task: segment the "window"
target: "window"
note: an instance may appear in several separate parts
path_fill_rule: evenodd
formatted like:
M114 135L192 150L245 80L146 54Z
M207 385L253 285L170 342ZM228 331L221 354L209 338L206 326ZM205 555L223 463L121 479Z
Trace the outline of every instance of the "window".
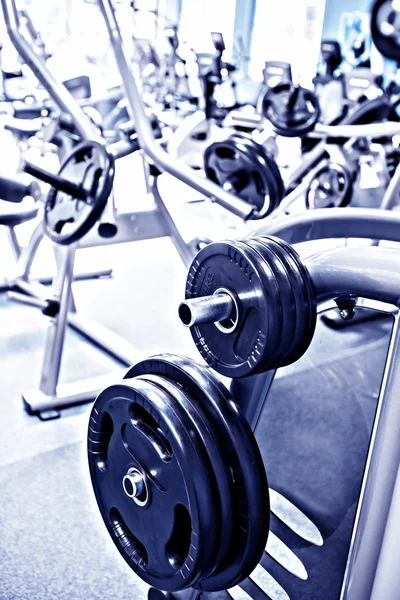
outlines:
M183 0L180 25L180 39L185 41L197 52L213 52L214 48L211 37L211 31L222 32L225 42L227 55L231 56L232 52L233 36L236 4L236 0Z
M273 0L257 0L251 51L250 76L255 79L261 80L265 60L276 60L291 63L294 80L305 86L310 86L316 71L320 50L325 7L325 0L281 0L277 3Z

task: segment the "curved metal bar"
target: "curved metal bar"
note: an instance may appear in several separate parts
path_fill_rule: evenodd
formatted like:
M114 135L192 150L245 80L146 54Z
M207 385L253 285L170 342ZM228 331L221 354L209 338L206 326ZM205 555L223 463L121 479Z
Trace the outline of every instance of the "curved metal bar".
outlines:
M332 126L321 124L317 124L315 128L314 133L319 136L340 137L348 138L369 137L378 137L400 135L400 124L396 122L387 121L389 122L347 125L340 124Z
M360 248L344 247L322 252L309 258L304 261L312 279L318 303L343 295L351 294L372 300L380 301L400 306L400 250L374 247Z
M125 54L121 35L111 0L98 0L98 4L105 20L118 67L120 72L128 102L129 113L135 124L140 146L160 170L165 171L243 219L247 220L254 211L254 207L226 191L221 187L207 179L198 176L193 169L171 156L160 147L155 141L154 135L148 118L145 113L144 106L135 76Z
M62 111L68 113L71 117L76 127L83 139L102 141L97 134L96 130L79 105L67 90L62 83L58 82L47 68L42 58L38 56L30 45L20 32L16 7L15 0L1 0L5 24L11 41L18 53L53 99Z
M279 219L269 221L252 232L250 236L263 235L274 235L283 239L292 244L302 242L321 239L361 238L385 240L400 242L400 213L378 209L348 208L331 208L311 210L292 216L286 216Z

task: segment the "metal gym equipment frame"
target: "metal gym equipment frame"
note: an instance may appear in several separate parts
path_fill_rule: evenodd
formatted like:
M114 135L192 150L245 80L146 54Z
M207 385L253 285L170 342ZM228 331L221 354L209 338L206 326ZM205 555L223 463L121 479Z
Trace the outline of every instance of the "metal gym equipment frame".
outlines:
M168 172L190 186L204 193L198 186L192 169L168 154L156 144L153 131L146 116L138 84L132 68L129 63L124 47L112 0L97 0L105 21L118 68L120 72L130 113L135 122L140 146L146 155L160 170ZM288 187L294 182L302 180L295 190L285 197L280 205L269 218L275 218L283 215L294 202L304 193L315 174L322 166L320 162L327 151L322 140L306 156L290 176ZM400 133L400 125L396 123L357 125L352 125L353 117L359 107L355 106L343 120L341 124L336 126L317 125L315 135L323 139L329 137L345 137L350 138L382 136L382 130L387 135L395 135ZM397 202L397 192L400 185L400 164L396 170L393 180L398 181L397 187L392 185L386 192L382 201L382 208L392 208ZM245 219L249 217L251 211L248 206L246 215L235 213ZM219 203L226 207L223 202ZM225 190L219 188L220 192Z
M396 600L399 587L399 571L392 551L397 547L397 531L399 517L398 500L399 490L398 471L400 456L400 448L398 442L400 427L400 415L397 409L397 393L400 378L399 343L400 335L399 316L397 312L368 456L341 598L345 600L380 600L383 596L387 600ZM354 293L363 297L398 306L400 295L400 278L398 272L399 252L379 248L357 249L344 248L327 252L306 261L314 282L320 303L341 293ZM274 233L284 238L292 235L292 243L297 234L297 241L326 237L334 237L335 227L340 237L360 237L390 239L400 241L400 219L394 214L358 209L333 209L329 211L317 211L271 224L271 228L265 227L262 233ZM66 322L69 303L70 285L65 287L65 281L71 281L75 248L70 248L67 252L59 271L61 307L64 311L57 316ZM175 598L196 599L200 594L193 590L177 594ZM367 262L368 274L364 271Z
M322 252L304 260L313 281L319 313L336 306L334 299L343 295L353 295L364 299L363 307L381 310L395 316L369 446L345 570L339 600L397 600L400 586L398 535L400 524L400 442L400 413L398 409L398 391L400 383L400 271L400 249L368 247L356 248L343 247ZM335 237L340 231L340 237L351 231L351 237L372 237L373 231L386 239L400 237L394 222L381 211L381 221L377 210L347 209L332 209L332 211L318 210L306 215L299 215L263 226L257 233L277 236L292 243ZM248 377L250 400L244 395L243 408L254 431L266 402L275 372ZM205 600L212 597L192 589L172 594L173 600ZM249 579L262 590L262 585L271 575L259 564ZM252 600L246 591L234 589L227 591L229 597ZM264 387L264 393L260 394L260 385L253 394L258 379ZM275 512L272 501L271 511Z
M59 311L50 324L46 343L40 388L23 394L26 407L31 412L55 417L54 409L93 400L99 391L112 380L110 376L81 381L59 387L58 382L66 325L69 324L126 366L135 362L136 353L129 343L103 327L80 318L72 309L71 284L73 280L74 255L76 248L170 236L186 265L191 259L191 252L181 236L158 192L157 175L152 177L152 191L156 206L155 210L117 215L112 197L102 220L117 226L118 234L113 238L102 238L94 229L77 245L59 251L59 272L55 282L52 300L59 303ZM140 145L147 159L161 171L167 172L242 218L247 219L253 208L211 182L198 176L193 170L172 158L156 143L153 132L146 116L138 85L124 52L122 40L112 4L109 0L100 0L99 5L105 19L118 67L121 73L131 115L135 123ZM61 84L57 82L20 33L18 29L18 16L14 0L1 0L9 36L17 50L61 109L69 114L84 139L98 139L97 133L78 104ZM47 288L41 288L29 281L29 272L32 261L43 234L39 224L28 248L20 260L18 279L14 286L27 296L13 295L15 299L43 308L48 306ZM319 144L294 174L297 178L323 153L323 144ZM119 142L107 148L117 158L129 153L129 142ZM290 194L285 200L282 209L289 204ZM398 217L391 215L398 222Z
M117 230L113 238L104 238L94 229L77 244L57 249L57 276L54 282L50 302L59 306L58 313L52 318L47 335L39 390L30 391L23 394L24 403L29 412L40 414L43 419L58 416L56 409L79 403L93 400L109 378L92 379L61 386L58 382L64 342L66 325L70 325L95 344L128 367L135 361L136 351L128 342L100 325L79 316L75 309L71 289L74 278L74 261L76 249L94 246L165 237L171 238L185 264L191 261L193 252L183 239L158 191L158 172L155 168L150 187L155 207L151 210L118 214L112 195L99 225L109 224ZM80 106L62 84L57 81L20 31L18 13L14 0L0 0L8 34L17 51L36 76L61 111L69 115L83 140L95 140L104 143ZM139 101L130 113L138 130L144 130L151 139L153 151L146 152L146 156L152 159L159 169L169 172L199 192L245 220L252 211L252 207L191 170L183 167L178 161L173 162L167 154L156 144L138 92ZM40 282L32 281L29 276L33 261L43 236L42 224L39 223L33 233L28 246L18 259L16 277L3 283L3 288L16 290L11 298L46 310L49 303L49 292ZM115 143L107 148L117 160L133 151L129 140ZM110 275L110 270L86 274L85 278L93 276ZM132 76L133 85L137 91L136 83Z

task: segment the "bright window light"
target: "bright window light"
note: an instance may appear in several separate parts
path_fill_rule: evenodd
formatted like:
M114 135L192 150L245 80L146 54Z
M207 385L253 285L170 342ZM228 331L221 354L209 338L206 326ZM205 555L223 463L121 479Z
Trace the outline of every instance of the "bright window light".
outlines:
M315 74L319 56L323 25L325 6L325 0L281 0L277 2L270 0L257 0L254 26L251 49L250 76L255 79L261 80L265 60L273 60L291 63L293 76L295 81L309 87Z
M231 56L232 52L234 24L235 16L236 0L182 0L182 8L180 26L180 39L187 41L196 52L214 52L214 48L211 37L211 32L221 32L224 38L227 56Z

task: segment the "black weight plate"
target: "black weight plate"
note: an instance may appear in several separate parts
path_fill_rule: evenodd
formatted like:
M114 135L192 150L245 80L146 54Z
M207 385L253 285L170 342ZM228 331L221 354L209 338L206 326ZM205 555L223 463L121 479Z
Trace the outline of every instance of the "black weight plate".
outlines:
M225 564L231 551L233 535L235 513L233 505L233 484L230 469L230 462L221 438L221 425L217 428L207 414L209 408L192 396L178 383L164 376L151 373L136 376L152 382L165 390L187 414L202 440L207 452L215 479L215 486L218 490L218 495L215 496L214 504L215 510L218 515L218 535L220 544L216 559L216 565Z
M279 200L279 205L282 200L285 194L285 187L280 170L274 158L263 145L261 147L268 158L268 163L272 172L274 173L278 188Z
M277 201L275 208L279 205L285 193L285 189L283 180L278 166L274 158L267 149L262 145L254 141L252 137L248 135L239 133L235 133L230 137L245 137L252 146L256 149L258 153L262 154L266 163L268 167L269 172L272 172L275 177L274 182L277 186L278 196L279 201Z
M297 320L296 299L291 283L290 273L287 267L287 263L283 259L282 255L283 253L279 246L275 245L272 249L261 237L254 237L247 240L250 244L260 252L264 258L273 269L279 286L279 295L282 307L282 325L280 339L280 345L275 355L275 359L279 365L285 364L286 358L290 351L292 345L292 341L298 326Z
M236 240L236 244L241 247L244 254L249 253L252 260L259 265L258 271L262 276L265 294L270 296L271 300L268 305L268 310L274 325L274 330L269 330L268 347L268 353L265 354L265 361L257 367L257 372L262 372L279 366L285 353L285 342L283 334L285 319L285 310L282 298L282 294L285 290L281 291L280 283L276 273L275 261L267 260L257 245L255 238L251 238L244 240Z
M269 200L269 204L264 205L263 209L259 211L257 215L252 215L253 219L260 219L272 213L279 205L282 199L284 191L284 184L278 167L274 159L262 145L256 142L247 134L236 133L229 137L239 145L245 144L249 150L251 155L255 154L254 161L263 163L262 175L265 183L265 187L268 191Z
M237 520L236 537L232 544L232 553L230 559L221 572L202 580L196 587L200 587L206 591L213 591L227 589L236 585L250 574L260 560L266 545L269 528L269 498L267 478L259 449L248 423L233 400L229 392L208 366L199 364L188 358L176 355L166 354L152 357L136 365L129 370L126 377L133 377L140 374L157 373L181 385L194 398L200 403L219 431L222 444L226 451L233 475L233 498Z
M207 454L201 440L186 414L167 393L150 382L132 379L106 389L98 396L91 413L88 436L89 464L93 487L102 516L115 544L125 560L138 575L150 585L168 591L176 591L190 586L211 570L219 546L217 518L214 508L213 477ZM126 493L123 486L124 477L130 468L135 468L145 476L148 500L144 506L139 506Z
M282 366L288 365L298 360L305 352L308 348L313 337L316 325L317 313L317 307L314 289L311 278L300 257L291 245L278 238L271 236L260 236L268 243L273 243L279 246L283 249L288 261L292 260L291 271L291 278L293 290L296 298L298 321L303 327L300 331L296 330L296 338L293 336L293 348L291 353L286 358L285 362Z
M186 286L186 299L210 295L220 288L227 289L239 298L237 316L233 319L237 326L231 332L221 331L217 324L211 323L195 325L190 328L192 336L198 350L208 364L223 375L234 378L247 376L256 371L265 361L269 351L268 340L276 336L276 325L269 311L270 304L275 302L275 295L265 288L263 276L259 271L261 261L252 261L234 241L213 242L201 250L194 259L188 274Z
M319 119L320 113L320 109L317 97L315 93L300 86L295 86L291 83L281 83L267 91L263 99L262 106L263 117L270 121L276 133L283 136L290 137L294 137L304 135L313 129Z
M293 350L291 356L288 357L285 364L290 364L298 360L308 348L310 344L315 331L317 315L317 306L313 284L309 273L298 254L291 245L278 238L270 236L270 240L283 248L287 257L293 259L292 282L296 299L302 299L298 314L304 329L299 334L298 338L293 340Z
M269 207L264 208L266 200L270 193L265 161L263 156L257 153L242 140L236 141L230 137L223 141L211 144L204 153L204 169L208 178L222 187L229 185L229 190L255 208L258 212L262 212L264 216L268 213Z
M400 62L400 12L394 0L377 0L373 7L371 15L371 32L373 41L379 52L387 58Z
M70 195L55 188L51 188L45 203L44 220L44 226L46 234L53 242L63 245L67 245L75 242L82 238L95 224L103 212L112 189L114 177L114 159L101 144L91 141L82 143L75 147L63 163L58 174L65 179L82 187L88 191L88 197L84 200L75 198Z
M210 180L234 193L254 207L259 211L264 204L264 199L265 195L262 190L254 189L254 169L258 166L254 164L253 158L249 153L248 148L243 144L240 146L229 138L220 142L215 142L206 148L204 155L204 168L206 175Z
M338 207L343 207L348 205L351 199L353 190L351 173L348 169L341 165L336 163L331 163L318 170L310 184L306 193L306 205L308 209L312 209Z
M267 238L263 236L255 238L279 258L287 273L287 283L291 289L290 302L292 316L289 320L289 310L287 316L287 323L290 328L291 333L287 339L289 343L287 352L280 366L285 366L297 360L297 349L299 341L303 339L305 329L307 330L309 319L309 311L306 311L306 319L304 315L305 310L308 306L308 295L307 290L300 294L299 287L303 280L297 264L292 255L288 253L285 247L280 245L277 239Z
M285 366L292 363L299 358L298 354L299 340L302 341L304 336L310 325L311 314L309 307L308 290L304 288L303 279L302 275L299 270L298 263L287 250L285 242L281 245L279 240L276 238L262 236L255 238L258 240L274 254L279 257L288 274L288 282L292 291L292 298L294 298L294 304L291 317L295 320L291 322L291 334L287 339L288 343L286 355L280 366Z

